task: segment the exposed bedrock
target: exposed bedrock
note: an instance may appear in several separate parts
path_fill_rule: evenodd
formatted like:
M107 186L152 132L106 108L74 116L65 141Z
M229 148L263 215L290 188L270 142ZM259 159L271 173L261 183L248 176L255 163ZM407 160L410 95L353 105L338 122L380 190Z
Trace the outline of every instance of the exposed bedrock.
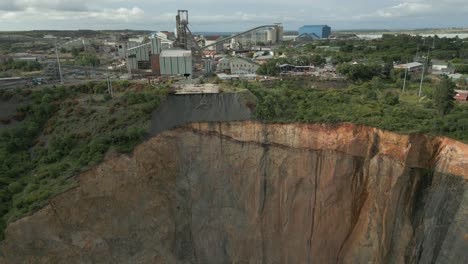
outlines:
M79 187L53 198L48 206L34 214L9 225L1 249L0 262L9 263L279 263L462 263L468 259L468 158L468 146L446 138L432 138L421 135L401 135L361 126L350 125L263 124L254 122L234 122L230 123L197 123L161 133L137 147L131 156L122 155L108 160L79 177Z

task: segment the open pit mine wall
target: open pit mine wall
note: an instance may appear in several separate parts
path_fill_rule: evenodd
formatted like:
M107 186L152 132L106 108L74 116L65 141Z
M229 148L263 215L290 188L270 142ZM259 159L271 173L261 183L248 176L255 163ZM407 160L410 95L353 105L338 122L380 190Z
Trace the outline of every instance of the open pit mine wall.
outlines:
M9 225L0 248L0 263L197 263L201 264L242 263L464 263L468 257L468 183L468 146L446 138L430 138L423 135L400 135L367 127L351 125L263 124L255 122L235 122L231 123L197 123L159 134L137 147L132 156L123 155L107 160L79 177L79 186L52 199L49 205L36 213Z
M197 94L171 95L167 96L158 109L153 112L151 121L150 134L153 136L161 132L191 123L196 122L222 122L243 121L251 119L251 111L246 105L246 101L242 98L242 94L236 93L221 93L219 94Z

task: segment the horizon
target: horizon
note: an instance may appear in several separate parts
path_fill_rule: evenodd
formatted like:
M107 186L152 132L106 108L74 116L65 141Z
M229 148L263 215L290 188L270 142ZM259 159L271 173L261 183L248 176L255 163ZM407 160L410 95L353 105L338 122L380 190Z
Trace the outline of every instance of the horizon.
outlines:
M464 30L468 31L468 27L445 27L423 28L339 28L335 29L332 25L327 25L331 27L332 32L346 32L350 31L363 32L367 31L370 32L385 32L383 31L392 32L415 31L425 31L448 30ZM55 31L59 32L68 31L141 31L156 32L163 31L174 32L174 29L162 29L158 30L150 29L126 28L106 29L79 28L75 29L45 29L37 28L39 29L21 30L0 30L1 33L10 32L20 32L47 31L51 32ZM232 33L241 32L247 28L242 29L225 31L207 30L201 30L195 31L192 33ZM289 28L284 28L284 31L298 31L299 28L295 29Z
M175 16L179 8L189 10L189 26L192 32L208 31L237 32L257 25L268 24L277 22L282 23L287 30L297 30L300 26L310 24L315 25L328 24L334 31L357 30L406 30L426 28L440 29L468 27L465 15L468 11L468 2L461 0L401 0L385 0L377 3L360 0L349 1L339 0L331 0L326 2L311 0L298 0L286 3L274 0L253 2L241 0L236 2L205 0L195 2L187 0L175 3L167 0L152 1L146 0L104 0L99 2L88 0L13 0L0 4L0 31L61 30L77 30L81 28L92 30L112 30L136 28L152 31L168 30L173 31L175 24Z

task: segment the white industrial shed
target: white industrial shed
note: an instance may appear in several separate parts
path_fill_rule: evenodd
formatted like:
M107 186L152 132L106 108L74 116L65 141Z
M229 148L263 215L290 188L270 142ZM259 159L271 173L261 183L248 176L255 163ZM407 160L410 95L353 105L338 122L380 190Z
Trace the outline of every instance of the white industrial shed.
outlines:
M188 50L162 50L160 57L160 71L161 75L192 75L193 71L192 53Z

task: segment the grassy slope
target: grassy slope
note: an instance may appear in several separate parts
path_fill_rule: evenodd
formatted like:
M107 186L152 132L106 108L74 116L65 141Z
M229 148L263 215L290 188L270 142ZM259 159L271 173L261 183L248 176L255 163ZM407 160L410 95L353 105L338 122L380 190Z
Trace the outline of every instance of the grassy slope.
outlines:
M26 116L23 121L11 128L1 130L0 137L0 192L2 225L28 214L44 206L50 197L76 186L75 175L100 162L109 151L124 153L132 152L134 146L145 138L152 112L159 104L166 90L139 86L138 92L132 91L132 87L117 92L115 97L111 99L103 94L100 84L67 88L47 89L30 93L26 91L21 92L28 103L18 107L18 112Z

